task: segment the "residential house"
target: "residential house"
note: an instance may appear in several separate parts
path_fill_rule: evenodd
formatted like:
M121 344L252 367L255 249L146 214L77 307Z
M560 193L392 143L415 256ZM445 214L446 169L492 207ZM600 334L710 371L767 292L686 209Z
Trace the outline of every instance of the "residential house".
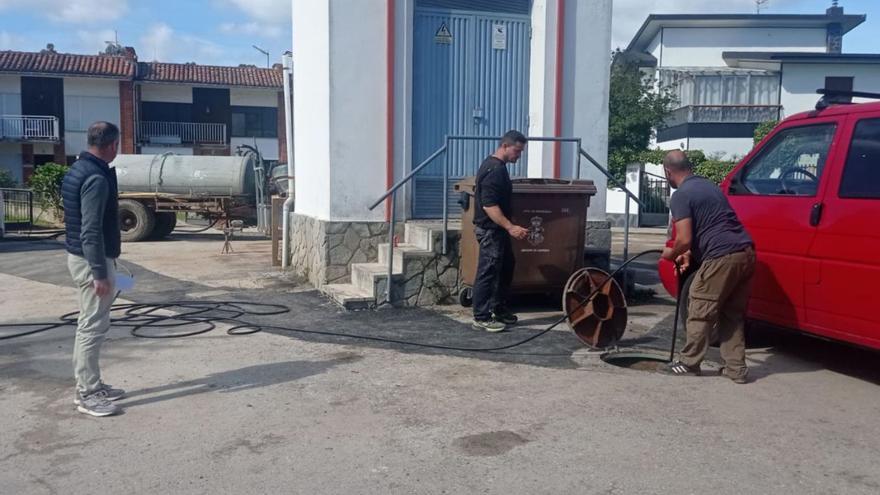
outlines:
M120 152L149 154L169 151L180 154L229 155L241 144L256 146L267 160L285 160L282 76L280 66L266 70L253 66L226 67L138 61L134 48L111 45L105 54L93 55L58 53L50 44L40 52L0 51L0 167L8 169L16 180L23 182L41 165L48 162L71 163L79 152L86 148L86 132L91 123L102 120L118 123L121 133Z
M813 108L819 97L815 91L820 88L876 91L880 86L880 54L852 54L843 52L843 37L865 21L866 15L848 15L836 3L822 15L743 15L737 14L649 15L626 49L626 56L657 76L658 86L670 88L678 100L676 109L663 127L657 130L656 145L662 149L700 149L711 155L740 158L752 149L754 129L763 121L776 120Z

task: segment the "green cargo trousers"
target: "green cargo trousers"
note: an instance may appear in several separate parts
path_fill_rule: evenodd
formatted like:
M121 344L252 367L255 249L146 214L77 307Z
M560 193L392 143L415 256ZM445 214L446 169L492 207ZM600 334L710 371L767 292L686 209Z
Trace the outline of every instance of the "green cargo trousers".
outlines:
M698 366L704 359L716 326L721 344L720 349L725 368L724 373L731 378L746 376L748 370L745 363L745 338L744 334L745 316L756 259L753 248L747 249L703 262L690 286L688 316L686 325L687 341L680 355L680 361L687 366Z
M99 363L100 348L110 328L110 310L116 296L115 285L115 260L108 260L108 278L111 285L110 293L103 297L98 297L92 284L93 280L90 266L85 258L68 253L68 268L78 290L79 314L73 353L73 364L77 390L84 397L98 390L102 384Z

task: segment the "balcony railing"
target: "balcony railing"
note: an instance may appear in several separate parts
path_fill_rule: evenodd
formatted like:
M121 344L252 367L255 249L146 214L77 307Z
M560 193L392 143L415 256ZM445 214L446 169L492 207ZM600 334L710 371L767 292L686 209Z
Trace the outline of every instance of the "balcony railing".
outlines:
M226 125L215 123L167 122L144 121L138 124L138 141L143 144L226 144Z
M771 120L779 120L781 105L690 105L674 110L664 123L667 128L689 123L759 123Z
M60 140L59 121L58 117L50 116L10 115L0 115L0 140L25 141L44 141L55 142Z

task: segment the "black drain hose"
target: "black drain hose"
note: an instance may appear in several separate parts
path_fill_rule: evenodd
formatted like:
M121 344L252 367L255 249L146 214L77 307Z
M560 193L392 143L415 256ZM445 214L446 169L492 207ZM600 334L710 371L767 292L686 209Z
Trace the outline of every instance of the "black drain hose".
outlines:
M669 361L671 363L673 362L675 353L677 334L680 312L681 301L683 296L683 291L684 281L682 280L680 264L676 260L675 265L676 280L678 284L678 288L674 316L672 338Z
M580 303L545 329L523 340L503 346L484 348L471 348L414 342L380 337L251 323L240 318L244 316L267 316L288 313L290 309L281 305L240 301L182 301L159 303L143 303L113 304L111 312L122 312L122 315L111 319L112 325L129 328L132 336L144 338L180 338L202 334L214 330L219 322L235 325L226 330L228 335L246 335L268 330L357 339L417 347L470 352L489 352L505 350L522 345L544 335L566 320L576 311L591 301L595 295L623 269L637 259L649 254L658 254L661 250L648 250L631 257L619 266ZM2 341L35 334L67 326L76 326L77 311L61 316L58 322L19 324L0 324L0 328L34 328L26 331L0 337ZM145 329L184 327L193 324L202 326L193 330L171 334L159 335L144 333ZM175 311L176 314L166 315L156 313L162 311ZM206 315L210 312L220 312L223 316Z

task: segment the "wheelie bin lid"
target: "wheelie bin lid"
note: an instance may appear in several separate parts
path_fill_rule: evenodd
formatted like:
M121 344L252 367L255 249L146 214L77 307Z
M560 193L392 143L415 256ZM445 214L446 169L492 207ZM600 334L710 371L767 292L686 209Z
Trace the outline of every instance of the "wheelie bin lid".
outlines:
M597 188L592 180L574 180L539 178L516 178L512 180L514 193L545 194L581 194L592 196L597 193ZM464 178L453 185L456 192L463 192L473 195L475 192L475 186L476 177L473 176Z

